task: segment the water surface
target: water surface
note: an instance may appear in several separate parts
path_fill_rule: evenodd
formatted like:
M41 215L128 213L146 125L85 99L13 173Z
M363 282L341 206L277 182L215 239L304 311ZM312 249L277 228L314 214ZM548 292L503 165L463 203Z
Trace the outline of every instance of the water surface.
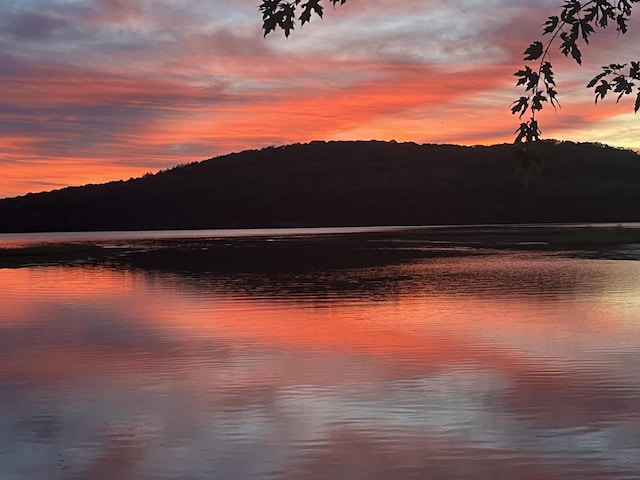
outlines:
M326 227L304 228L255 228L231 229L167 230L125 231L52 232L18 233L0 233L0 247L17 247L36 244L75 242L81 242L116 243L145 240L200 239L240 238L255 237L283 237L373 233L401 231L416 227L396 226L362 226L360 227Z
M378 265L275 269L236 272L209 265L176 267L154 262L35 266L0 270L0 478L5 479L474 479L640 479L640 261L579 259L548 253L487 250L468 255L437 256Z

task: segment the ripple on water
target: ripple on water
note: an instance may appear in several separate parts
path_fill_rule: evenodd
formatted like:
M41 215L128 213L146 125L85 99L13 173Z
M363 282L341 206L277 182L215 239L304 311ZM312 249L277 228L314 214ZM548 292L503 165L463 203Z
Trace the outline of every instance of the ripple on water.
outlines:
M638 321L640 266L633 262L583 260L517 253L502 253L464 258L436 258L398 265L294 275L243 275L77 267L47 267L0 270L0 381L4 387L0 392L0 477L11 480L26 478L168 478L298 478L595 479L618 480L640 477L640 325Z

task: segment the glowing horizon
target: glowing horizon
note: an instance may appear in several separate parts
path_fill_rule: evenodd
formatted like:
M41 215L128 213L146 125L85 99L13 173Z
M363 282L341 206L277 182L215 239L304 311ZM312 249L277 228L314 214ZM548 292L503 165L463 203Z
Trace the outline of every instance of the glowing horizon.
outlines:
M540 35L539 25L559 8L549 0L522 1L452 2L425 0L396 2L351 0L296 32L287 40L278 31L263 39L257 7L218 0L123 2L116 0L34 0L30 2L5 1L0 7L0 77L4 94L0 100L0 198L70 186L130 178L182 164L242 150L317 140L393 140L421 143L493 144L512 141L518 118L511 115L508 106L519 94L512 73L522 66L522 50ZM633 60L634 22L628 35L617 40L614 32L600 32L586 50L582 69L554 53L562 110L542 112L541 122L544 138L599 142L621 147L640 149L631 100L601 102L594 107L593 96L584 86L604 62Z

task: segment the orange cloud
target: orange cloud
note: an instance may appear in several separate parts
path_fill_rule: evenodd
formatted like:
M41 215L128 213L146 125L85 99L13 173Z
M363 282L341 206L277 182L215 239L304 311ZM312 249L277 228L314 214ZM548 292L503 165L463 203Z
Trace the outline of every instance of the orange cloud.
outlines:
M519 120L509 114L508 106L519 94L511 74L522 65L522 50L540 31L531 18L555 13L544 1L500 7L500 15L494 15L490 2L481 7L439 1L397 2L391 7L383 1L344 4L285 40L278 35L261 38L259 17L254 8L204 5L196 2L183 9L162 1L144 8L114 0L80 6L68 4L61 11L45 9L9 12L15 27L0 35L0 45L12 45L0 59L3 96L0 112L0 164L7 172L0 184L0 197L70 185L118 179L238 150L276 144L335 139L394 139L420 142L472 144L510 142ZM621 109L588 105L592 95L582 88L591 73L568 62L558 61L560 100L563 106L557 115L544 115L543 132L546 137L571 136L637 147L628 117L620 117ZM614 47L627 56L626 43L600 36L585 52L595 63L611 57ZM41 41L15 43L16 38L36 38Z

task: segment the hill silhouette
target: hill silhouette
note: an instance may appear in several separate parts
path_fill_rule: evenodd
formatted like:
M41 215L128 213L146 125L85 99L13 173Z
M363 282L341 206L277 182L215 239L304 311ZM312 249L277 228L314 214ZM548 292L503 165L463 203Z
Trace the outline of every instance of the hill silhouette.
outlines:
M640 156L632 151L597 144L549 141L539 142L536 147L543 166L526 185L519 178L519 164L514 160L518 147L510 144L474 147L373 141L334 142L320 141L230 154L129 180L76 187L0 200L0 232L175 229L315 226L403 225L562 222L609 222L640 221Z

